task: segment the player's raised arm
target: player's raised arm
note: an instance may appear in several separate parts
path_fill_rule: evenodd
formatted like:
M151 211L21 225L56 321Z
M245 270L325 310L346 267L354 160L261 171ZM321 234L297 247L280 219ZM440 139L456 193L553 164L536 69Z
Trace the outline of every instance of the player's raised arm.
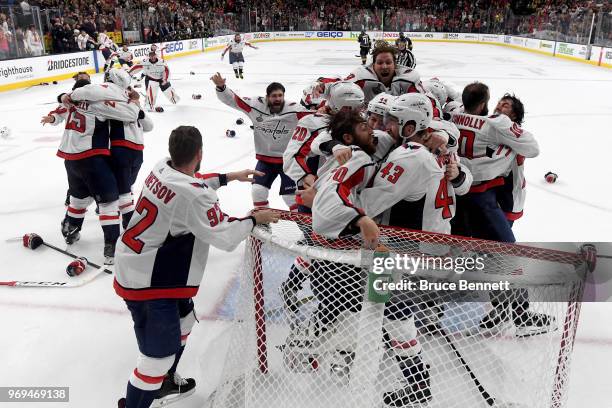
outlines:
M259 104L255 101L248 98L241 97L226 86L226 79L222 77L220 73L216 73L210 80L215 84L218 99L226 105L240 111L244 112L250 117L255 117L261 110Z

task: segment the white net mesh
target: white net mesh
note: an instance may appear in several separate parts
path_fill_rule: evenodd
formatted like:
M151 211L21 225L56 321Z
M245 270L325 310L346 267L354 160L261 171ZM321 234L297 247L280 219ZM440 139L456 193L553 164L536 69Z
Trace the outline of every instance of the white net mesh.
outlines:
M578 319L584 269L581 257L571 253L383 227L381 240L393 255L398 254L419 257L435 254L469 258L484 257L485 269L458 275L442 268L418 269L414 275L393 271L393 281L456 282L458 277L469 282L509 281L511 290L502 291L414 290L394 290L386 303L376 303L368 290L368 272L372 270L372 251L361 250L358 236L330 242L311 232L309 216L282 212L282 221L268 228L257 227L247 245L221 379L207 402L208 406L223 408L242 407L444 407L563 407L566 401L570 359Z

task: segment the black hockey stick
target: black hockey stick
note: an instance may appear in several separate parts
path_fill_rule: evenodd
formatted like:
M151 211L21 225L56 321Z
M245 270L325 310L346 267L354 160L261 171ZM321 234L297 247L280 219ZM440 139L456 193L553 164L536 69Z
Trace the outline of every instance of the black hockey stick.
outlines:
M444 328L440 326L439 331L442 335L457 357L460 361L462 365L468 373L473 382L477 387L480 394L489 406L495 406L495 400L485 389L463 357L454 344L452 340Z

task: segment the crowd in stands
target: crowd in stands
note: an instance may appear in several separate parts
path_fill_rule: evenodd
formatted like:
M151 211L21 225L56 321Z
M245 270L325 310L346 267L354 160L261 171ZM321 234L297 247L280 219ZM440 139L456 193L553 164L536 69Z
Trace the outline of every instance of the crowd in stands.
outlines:
M599 6L592 0L449 0L346 0L342 2L332 2L321 0L179 0L103 0L94 2L89 0L9 0L5 7L0 1L0 59L39 55L46 51L58 53L92 49L96 47L97 34L103 30L122 33L126 42L157 42L248 31L321 30L356 30L469 32L528 35L541 38L571 42L586 42L591 33L596 43L612 46L612 2L600 2ZM590 33L592 16L595 9L600 20L596 32ZM33 18L35 7L41 18Z

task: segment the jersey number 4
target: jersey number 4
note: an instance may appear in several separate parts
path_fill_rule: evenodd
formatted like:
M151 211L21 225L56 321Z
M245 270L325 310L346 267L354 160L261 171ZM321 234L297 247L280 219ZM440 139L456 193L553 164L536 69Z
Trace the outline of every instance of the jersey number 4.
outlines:
M156 220L158 212L158 208L149 200L145 197L141 197L137 204L135 211L139 213L137 214L143 215L143 211L146 211L143 217L132 227L125 231L122 237L122 242L137 254L140 254L144 246L144 242L137 237L146 231Z
M443 219L447 219L452 217L452 213L450 207L454 202L453 197L449 196L448 191L448 183L446 178L442 178L435 198L435 208L438 209L442 208L442 215Z

